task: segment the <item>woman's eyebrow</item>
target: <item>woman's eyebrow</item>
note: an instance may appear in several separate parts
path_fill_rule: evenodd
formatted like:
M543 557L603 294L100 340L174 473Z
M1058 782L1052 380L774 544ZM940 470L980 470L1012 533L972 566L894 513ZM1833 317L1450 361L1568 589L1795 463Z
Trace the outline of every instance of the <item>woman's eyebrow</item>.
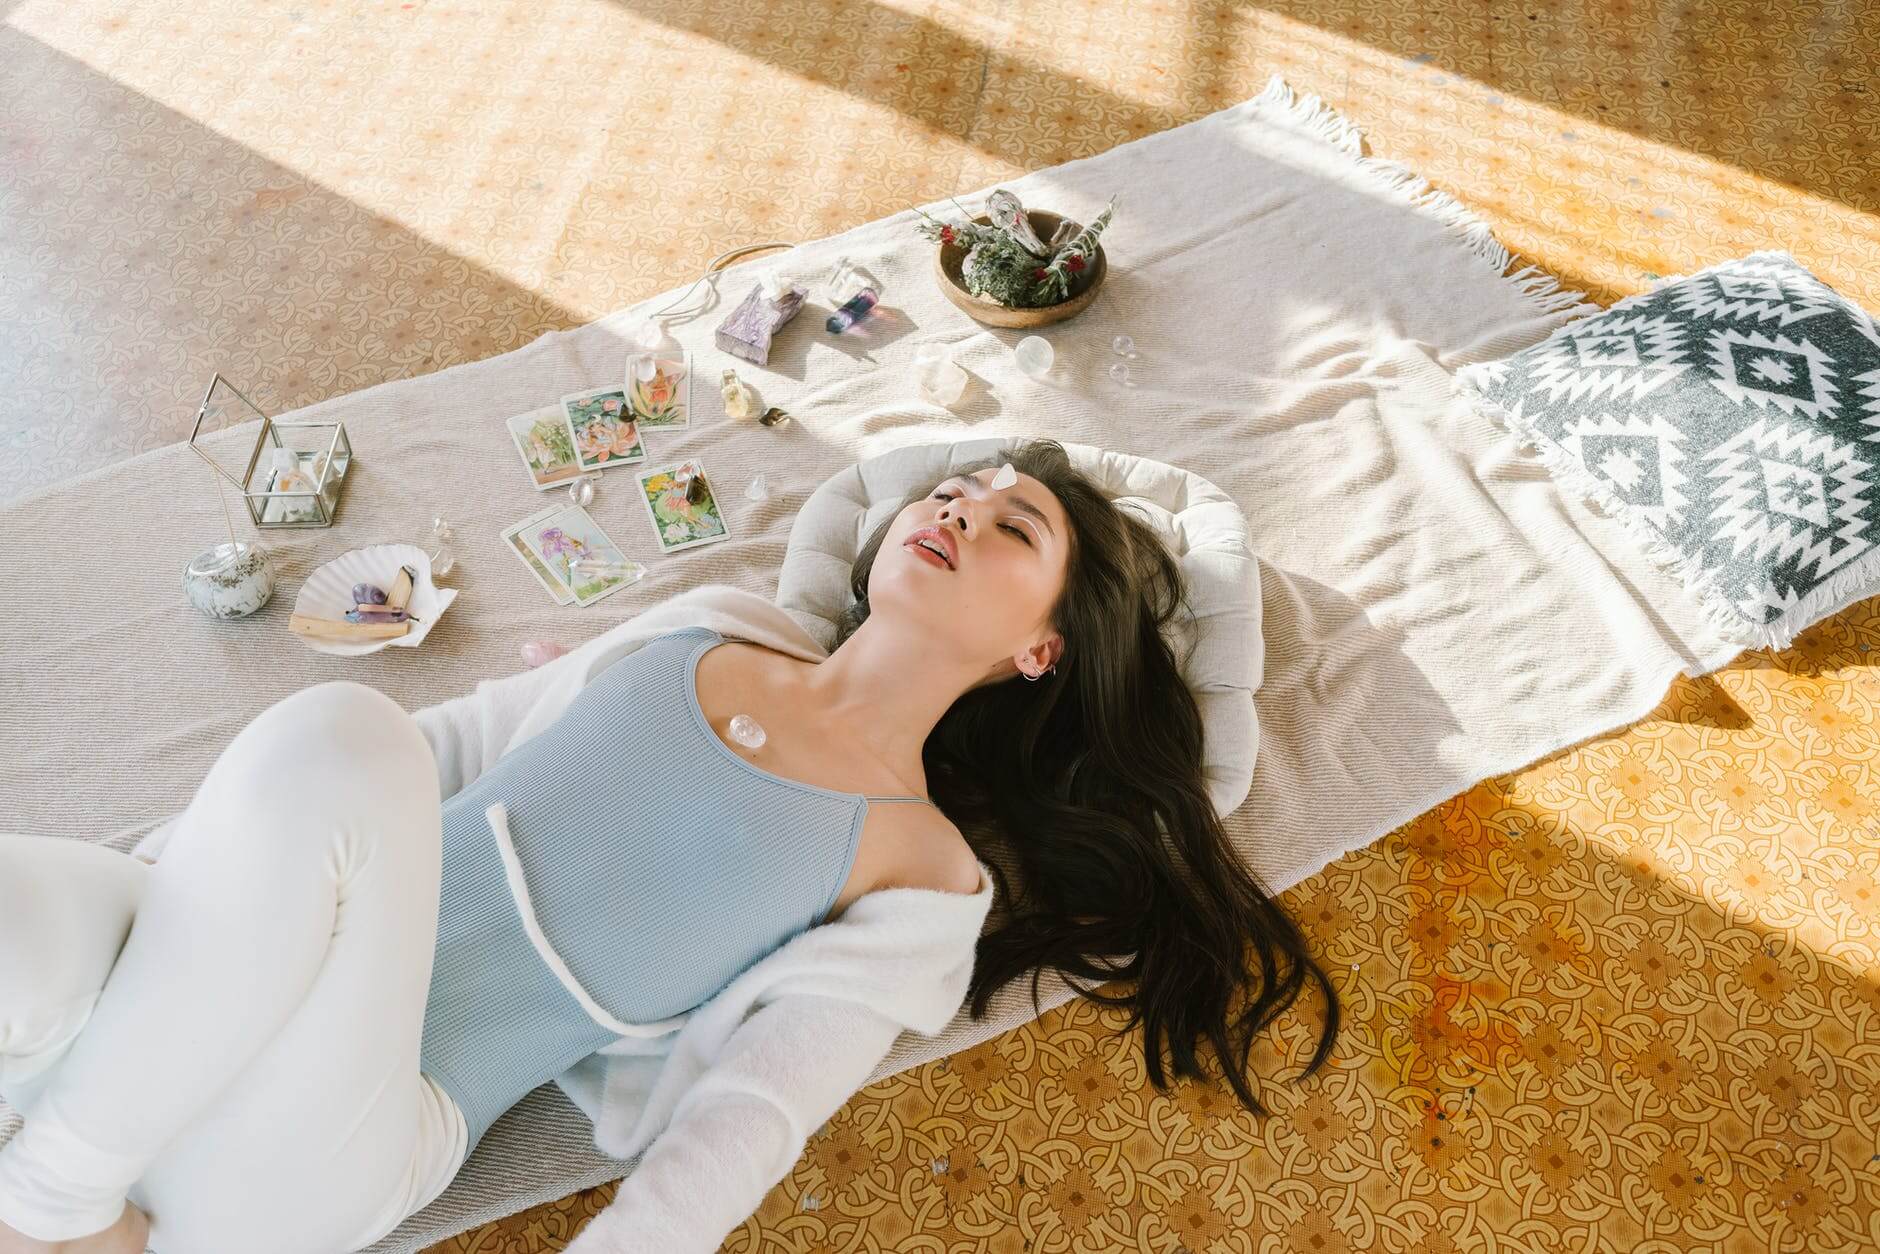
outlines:
M1011 504L1022 512L1037 520L1053 538L1056 538L1055 530L1047 516L1036 506L1025 498L1014 496L1009 499ZM953 483L963 483L970 478L976 487L980 483L975 476L957 475L943 481L942 486Z
M1040 509L1024 498L1012 497L1011 502L1014 506L1037 520L1055 539L1055 531L1050 521Z

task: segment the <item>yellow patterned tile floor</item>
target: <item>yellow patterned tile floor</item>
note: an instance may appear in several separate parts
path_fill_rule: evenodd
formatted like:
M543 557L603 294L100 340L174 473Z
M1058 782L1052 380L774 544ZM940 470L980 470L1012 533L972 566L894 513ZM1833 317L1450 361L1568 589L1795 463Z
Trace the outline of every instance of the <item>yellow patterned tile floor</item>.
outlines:
M1247 98L1275 71L1364 128L1372 151L1404 161L1480 212L1521 256L1604 303L1728 256L1779 246L1870 309L1880 300L1880 5L1453 0L1436 4L1055 0L523 0L460 5L322 0L0 1L0 499L182 437L209 373L220 368L271 411L500 352L688 280L710 255L749 239L812 239L943 195L1100 150ZM1275 1117L1254 1121L1215 1083L1153 1091L1117 1016L1074 1002L1018 1032L863 1090L831 1121L726 1250L1109 1251L1848 1250L1880 1247L1880 815L1879 624L1870 601L1702 680L1680 680L1646 720L1459 796L1285 894L1336 974L1350 1023L1328 1072L1295 1087L1314 1012L1291 1015L1257 1055ZM606 1185L437 1245L456 1254L554 1250L613 1195ZM1168 189L1142 188L1142 207L1180 212Z

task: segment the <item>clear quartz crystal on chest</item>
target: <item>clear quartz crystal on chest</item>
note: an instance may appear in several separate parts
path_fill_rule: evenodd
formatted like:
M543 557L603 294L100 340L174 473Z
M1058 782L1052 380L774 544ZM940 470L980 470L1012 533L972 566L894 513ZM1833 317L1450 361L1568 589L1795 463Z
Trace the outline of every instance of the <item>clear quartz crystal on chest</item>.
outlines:
M754 750L762 747L767 738L761 726L747 714L740 713L733 716L728 725L729 734L739 744Z

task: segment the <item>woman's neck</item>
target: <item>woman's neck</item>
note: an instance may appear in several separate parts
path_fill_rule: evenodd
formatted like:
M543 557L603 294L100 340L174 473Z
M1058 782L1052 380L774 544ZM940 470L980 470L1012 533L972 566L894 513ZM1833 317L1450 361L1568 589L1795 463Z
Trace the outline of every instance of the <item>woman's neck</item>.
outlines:
M973 680L934 652L931 643L906 634L870 629L871 620L864 622L832 655L816 663L799 663L787 684L786 695L833 748L867 755L903 779L924 781L923 748L934 727Z

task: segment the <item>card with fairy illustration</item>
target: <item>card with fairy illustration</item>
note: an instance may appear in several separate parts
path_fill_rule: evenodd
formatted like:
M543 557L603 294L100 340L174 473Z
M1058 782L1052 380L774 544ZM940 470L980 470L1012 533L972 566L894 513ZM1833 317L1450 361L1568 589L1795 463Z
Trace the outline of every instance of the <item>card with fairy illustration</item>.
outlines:
M699 459L692 459L676 465L636 474L640 497L646 507L662 552L666 553L727 539L729 535L728 526Z
M682 350L674 355L654 355L651 359L654 372L645 380L639 378L641 358L630 358L626 382L631 411L635 419L644 427L684 428L689 426L691 375L689 353Z
M584 470L645 461L646 456L637 422L633 419L625 391L618 388L597 388L564 396L560 402L569 422L579 466Z
M583 507L570 505L532 517L516 530L516 539L554 580L567 587L576 603L585 606L635 581L645 569L627 558Z
M508 430L535 487L540 490L568 481L582 472L577 457L573 433L564 409L557 404L521 414L505 420Z

